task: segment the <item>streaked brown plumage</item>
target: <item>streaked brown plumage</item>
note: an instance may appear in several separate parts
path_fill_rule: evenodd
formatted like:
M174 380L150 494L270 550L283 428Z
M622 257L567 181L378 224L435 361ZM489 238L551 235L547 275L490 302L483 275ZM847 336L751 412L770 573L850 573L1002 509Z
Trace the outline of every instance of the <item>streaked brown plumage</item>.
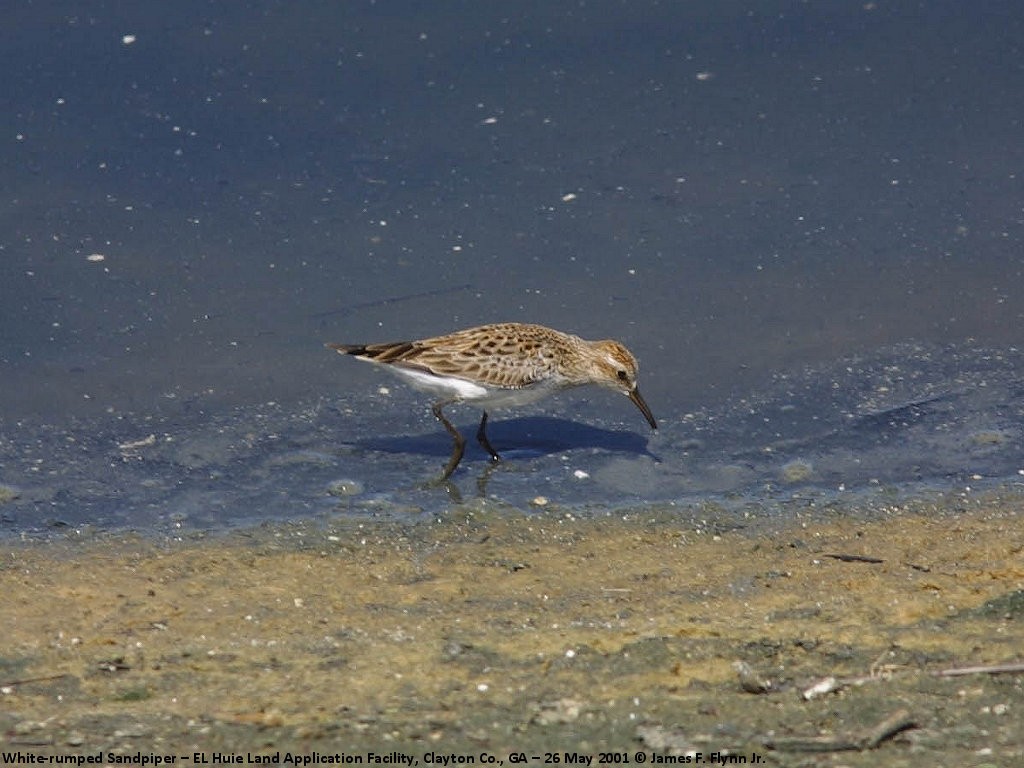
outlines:
M502 323L480 326L442 336L413 341L356 345L348 344L326 344L337 352L386 366L418 388L440 397L432 406L433 413L454 439L453 452L441 478L446 480L459 465L466 441L442 413L442 407L457 402L473 402L485 407L508 407L532 402L559 390L591 383L625 393L640 410L652 428L657 429L656 420L638 391L636 379L638 367L635 357L621 343L611 340L589 341L539 325L515 323ZM486 437L487 413L485 409L477 433L478 440L495 462L500 459Z

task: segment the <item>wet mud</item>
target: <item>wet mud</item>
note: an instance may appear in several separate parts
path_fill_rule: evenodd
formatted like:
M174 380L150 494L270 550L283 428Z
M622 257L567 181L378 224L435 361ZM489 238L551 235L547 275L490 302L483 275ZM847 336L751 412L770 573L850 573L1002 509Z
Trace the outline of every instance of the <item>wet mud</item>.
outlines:
M1002 493L842 510L809 508L784 520L749 519L724 526L653 507L586 519L557 509L515 512L475 502L415 521L353 520L262 527L213 537L161 541L127 536L64 539L8 546L0 571L4 638L0 659L0 749L11 754L90 756L138 764L169 754L180 765L220 757L307 762L383 758L394 764L441 764L452 756L509 765L522 753L529 764L594 760L593 764L727 761L771 765L1019 765L1024 759L1024 541L1018 496Z

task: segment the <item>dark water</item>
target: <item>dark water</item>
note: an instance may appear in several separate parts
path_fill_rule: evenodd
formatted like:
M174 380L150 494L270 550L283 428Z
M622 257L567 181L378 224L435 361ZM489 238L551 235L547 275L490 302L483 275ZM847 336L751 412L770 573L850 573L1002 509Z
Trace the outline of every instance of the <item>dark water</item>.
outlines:
M330 3L184 4L18 5L0 31L0 58L5 72L0 197L0 482L19 494L0 508L7 533L70 525L199 528L321 514L445 510L454 494L418 487L442 466L450 446L418 394L322 349L322 341L398 340L500 319L540 322L592 338L619 337L641 358L641 386L662 427L653 437L627 400L597 392L578 391L494 421L491 438L510 461L491 472L472 450L455 481L461 498L522 505L539 496L578 509L651 503L769 503L792 496L1017 482L1021 468L1022 166L1024 10L1016 3L519 3L499 9L484 4ZM469 429L477 416L466 408L452 415Z

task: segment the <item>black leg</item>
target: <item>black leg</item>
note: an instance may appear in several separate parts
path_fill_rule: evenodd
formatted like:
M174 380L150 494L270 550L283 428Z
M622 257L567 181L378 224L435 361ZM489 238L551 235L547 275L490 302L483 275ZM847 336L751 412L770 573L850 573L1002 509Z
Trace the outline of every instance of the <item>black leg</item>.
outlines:
M485 431L488 415L485 410L483 414L476 436L479 443L489 454L492 462L496 463L500 461L500 457L489 442Z
M451 456L441 476L441 480L445 480L449 478L460 462L463 456L465 447L465 439L447 419L443 414L441 409L445 403L439 403L432 406L432 411L436 418L441 422L452 437L454 442Z

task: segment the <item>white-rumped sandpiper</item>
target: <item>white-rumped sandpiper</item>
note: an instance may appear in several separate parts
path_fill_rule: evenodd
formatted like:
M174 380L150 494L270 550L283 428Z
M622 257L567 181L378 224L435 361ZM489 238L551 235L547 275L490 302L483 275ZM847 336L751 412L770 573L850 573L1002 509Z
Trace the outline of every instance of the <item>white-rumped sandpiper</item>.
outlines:
M442 413L442 408L453 403L465 402L480 405L484 410L476 438L495 463L500 458L486 436L487 409L515 406L533 402L557 391L582 385L595 384L624 393L640 410L653 430L657 428L655 417L637 389L638 362L625 346L614 340L590 341L536 324L502 323L476 327L441 336L414 341L368 344L326 344L340 353L385 366L404 378L413 386L438 398L432 405L432 412L454 439L453 451L440 479L449 478L463 457L466 440Z

